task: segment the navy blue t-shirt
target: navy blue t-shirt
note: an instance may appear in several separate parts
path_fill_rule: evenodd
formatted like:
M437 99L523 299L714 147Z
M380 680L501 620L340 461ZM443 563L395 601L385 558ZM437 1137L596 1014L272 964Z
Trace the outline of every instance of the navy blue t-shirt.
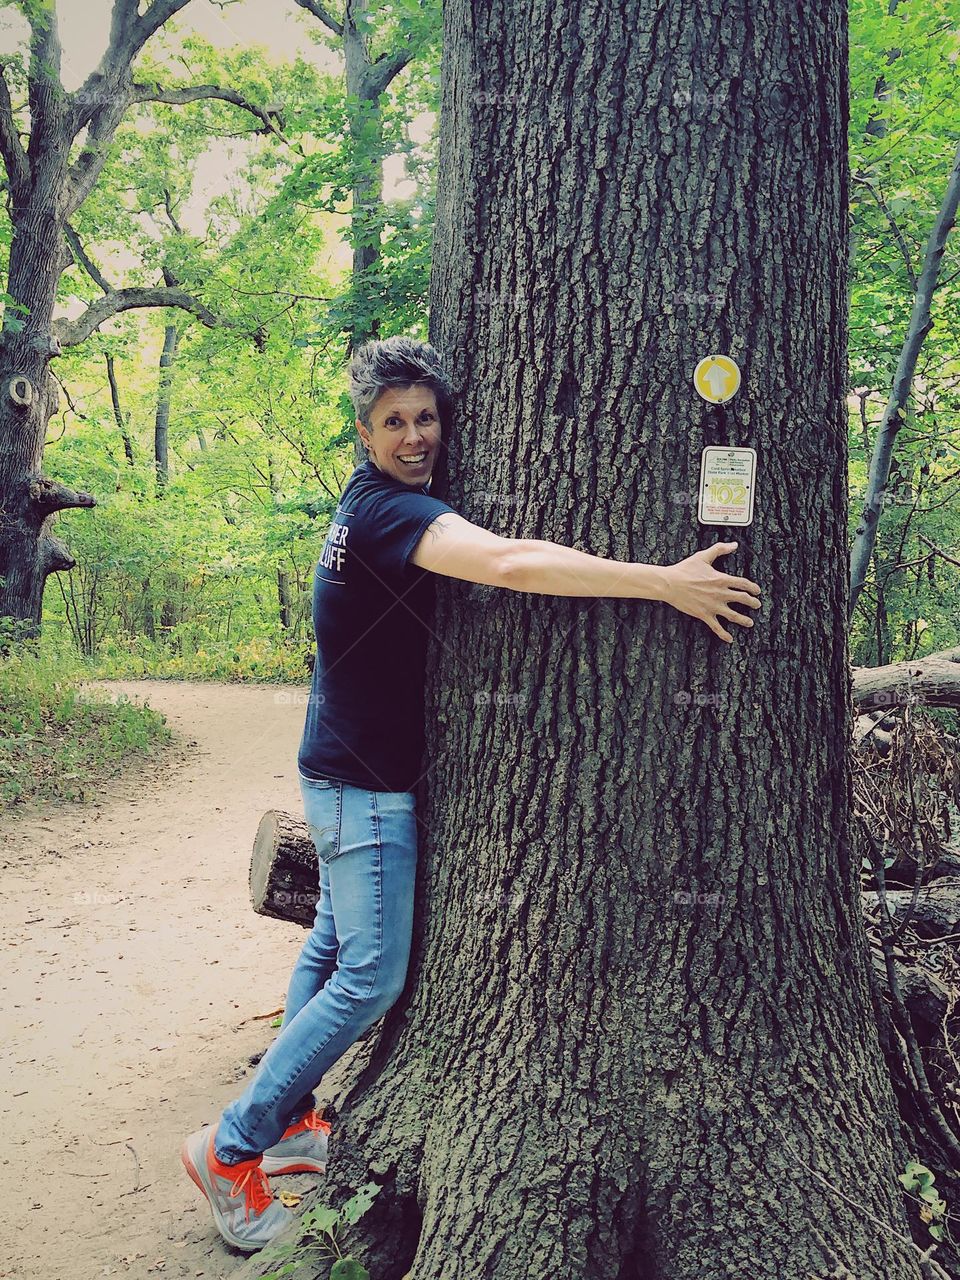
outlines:
M422 771L424 661L434 597L433 574L407 561L430 522L454 508L428 494L426 487L413 487L385 474L368 460L356 468L342 493L313 579L313 618L317 651L298 765L304 776L334 779L371 790L412 791Z

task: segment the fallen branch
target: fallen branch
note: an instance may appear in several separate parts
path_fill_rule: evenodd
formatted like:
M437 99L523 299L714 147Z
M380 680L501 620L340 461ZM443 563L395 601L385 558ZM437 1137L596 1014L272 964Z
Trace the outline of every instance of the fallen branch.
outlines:
M904 706L910 703L932 706L960 707L960 648L939 651L920 660L888 664L877 667L853 667L853 699L856 710L861 713L874 709Z

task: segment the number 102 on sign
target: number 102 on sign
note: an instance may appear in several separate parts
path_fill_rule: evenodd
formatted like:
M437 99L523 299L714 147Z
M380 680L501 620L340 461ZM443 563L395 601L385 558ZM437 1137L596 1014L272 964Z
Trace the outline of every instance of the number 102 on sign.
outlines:
M751 524L753 517L756 471L756 452L753 448L709 446L702 449L699 490L698 520L703 525L746 526Z

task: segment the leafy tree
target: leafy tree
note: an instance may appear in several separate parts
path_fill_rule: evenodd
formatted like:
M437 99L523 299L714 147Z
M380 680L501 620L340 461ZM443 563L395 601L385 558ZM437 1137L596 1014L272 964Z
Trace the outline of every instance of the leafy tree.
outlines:
M960 456L958 420L960 266L951 230L960 189L960 95L955 70L960 41L952 5L938 0L892 4L884 7L858 2L851 6L851 241L853 252L849 379L856 409L851 414L851 481L855 520L852 527L851 578L853 661L883 663L956 644L960 602L960 580L950 550L960 535L956 512Z
M131 308L176 306L197 316L205 325L217 325L218 318L203 301L178 286L127 286L104 293L75 318L53 321L59 279L73 258L68 245L68 228L99 180L123 116L138 102L182 104L214 99L229 103L272 133L278 133L277 117L232 86L201 84L172 86L134 78L133 64L146 43L189 0L156 0L142 16L136 0L115 0L108 48L99 66L74 93L66 92L60 78L61 49L53 0L20 0L14 5L30 23L29 60L12 59L0 69L0 152L6 173L10 238L4 323L0 338L0 501L4 514L6 535L0 548L0 613L22 623L25 634L39 631L44 584L49 573L73 567L75 560L51 530L56 511L95 505L91 493L69 488L42 474L41 466L48 421L56 406L49 363L66 348L80 344L109 318ZM26 91L27 104L15 105L10 89ZM29 129L23 123L24 107L29 109Z

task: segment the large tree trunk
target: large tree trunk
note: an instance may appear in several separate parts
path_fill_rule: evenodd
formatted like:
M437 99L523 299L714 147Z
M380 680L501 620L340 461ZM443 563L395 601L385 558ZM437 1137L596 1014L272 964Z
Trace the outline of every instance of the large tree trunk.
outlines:
M54 385L47 366L60 349L53 334L52 321L57 282L68 259L57 208L61 195L57 175L48 175L48 181L22 206L14 202L7 291L23 310L8 308L0 344L0 518L4 524L0 545L0 613L18 620L25 636L39 632L44 584L50 572L72 568L76 562L53 532L56 511L69 507L91 507L96 503L90 494L72 491L42 475L43 447L48 421L54 406Z
M269 810L261 819L254 843L249 872L249 891L254 911L266 917L285 920L308 929L313 925L318 896L316 851L305 821L283 811ZM955 941L960 925L960 881L957 855L951 851L928 873L932 883L918 890L915 902L913 890L888 890L886 897L892 916L899 926L906 917L912 929L922 938L951 940L954 962L960 961L960 950ZM950 990L933 973L898 956L895 965L907 1007L921 1043L929 1045L939 1031L950 1004ZM871 956L881 989L886 986L882 954L876 952ZM869 891L863 895L866 913L875 915L877 894ZM899 1051L893 1060L900 1063Z
M842 0L784 11L769 0L741 7L557 2L547 22L526 7L452 0L447 6L431 336L450 362L460 401L445 493L461 512L507 535L559 540L616 559L669 562L732 535L741 548L721 566L762 583L765 603L754 630L723 646L702 624L650 603L531 597L441 580L426 679L429 765L418 799L422 823L416 935L406 1005L387 1014L382 1041L335 1127L322 1200L332 1204L372 1176L384 1186L351 1243L377 1280L600 1280L809 1279L847 1268L860 1280L898 1280L921 1275L897 1176L907 1160L878 1034L850 820L850 696L846 628L846 26ZM756 447L760 461L756 520L749 529L700 528L695 507L701 446L728 442ZM696 360L718 349L740 359L745 385L729 410L705 408L690 386Z

